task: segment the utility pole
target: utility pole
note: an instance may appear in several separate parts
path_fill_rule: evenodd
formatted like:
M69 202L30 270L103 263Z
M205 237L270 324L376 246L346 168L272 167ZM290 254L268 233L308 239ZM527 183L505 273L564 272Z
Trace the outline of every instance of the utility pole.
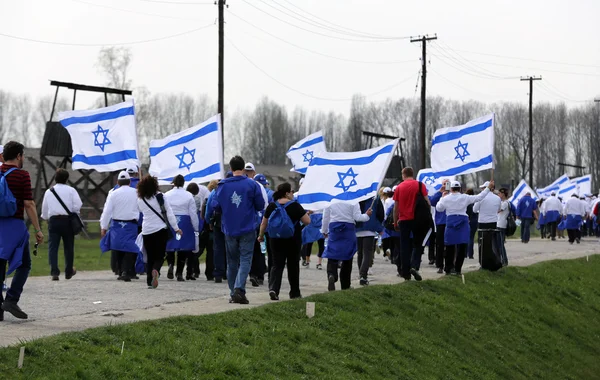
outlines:
M227 5L225 0L216 0L215 5L218 1L218 23L219 29L218 34L219 38L218 65L218 112L220 115L223 150L224 153L224 9Z
M528 76L530 77L523 77L519 80L524 81L529 81L529 148L529 181L528 185L533 188L533 81L542 79L542 77Z
M413 38L412 37L410 43L421 42L422 44L422 73L421 77L422 81L421 86L421 115L419 137L420 159L420 169L426 168L426 103L426 80L427 72L426 49L427 41L433 40L437 40L437 35L431 36L424 35Z

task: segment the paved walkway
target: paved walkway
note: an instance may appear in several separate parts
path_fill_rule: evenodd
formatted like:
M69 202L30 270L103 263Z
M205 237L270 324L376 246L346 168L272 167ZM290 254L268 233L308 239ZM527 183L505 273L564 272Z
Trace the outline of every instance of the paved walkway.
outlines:
M0 323L0 346L12 345L24 340L110 324L123 323L182 315L200 315L259 306L270 302L267 287L248 288L249 305L228 304L228 291L226 283L218 284L202 279L181 283L163 278L156 290L147 289L145 279L124 283L116 280L110 271L94 272L81 272L67 282L63 277L59 282L52 282L49 277L35 277L28 280L20 305L29 315L30 320L22 321L5 314L5 321ZM553 242L537 239L525 245L515 240L507 243L510 265L525 266L542 261L557 259L570 259L600 253L600 243L595 239L584 240L580 245L570 245L564 240ZM309 269L301 269L301 288L303 296L327 292L326 270L315 270L316 256ZM395 267L377 254L372 271L371 285L399 283L403 280L397 277ZM424 262L421 272L425 279L435 279L440 277L435 268ZM464 273L479 269L476 261L466 259ZM282 300L287 299L288 289L284 272L284 285L280 295ZM358 287L358 271L355 263L353 270L353 286Z

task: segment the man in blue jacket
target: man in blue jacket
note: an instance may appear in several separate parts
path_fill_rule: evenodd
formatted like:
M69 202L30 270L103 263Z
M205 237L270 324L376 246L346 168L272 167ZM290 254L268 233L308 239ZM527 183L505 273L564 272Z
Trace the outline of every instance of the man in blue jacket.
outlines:
M233 177L224 179L220 182L211 202L214 209L221 212L221 219L222 229L226 239L228 271L227 276L232 303L249 304L246 294L245 285L251 266L254 246L256 238L257 221L256 216L258 211L263 211L266 205L259 184L244 174L245 163L242 157L236 156L230 160L230 168L233 173Z
M530 238L530 227L535 219L537 219L537 209L538 209L536 201L532 199L530 192L527 192L519 201L517 208L517 219L521 219L521 237L522 243L528 244Z

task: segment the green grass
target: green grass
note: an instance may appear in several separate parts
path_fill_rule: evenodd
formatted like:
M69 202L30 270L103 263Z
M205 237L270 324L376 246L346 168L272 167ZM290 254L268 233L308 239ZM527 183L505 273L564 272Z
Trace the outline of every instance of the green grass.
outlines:
M456 278L383 286L317 295L304 300L273 304L254 309L197 317L180 317L120 326L112 326L56 336L26 343L25 367L17 370L18 346L0 350L0 374L8 379L63 378L99 379L176 378L353 379L357 378L374 379L586 379L599 378L600 367L600 257L592 256L588 262L584 259L543 263L527 268L509 268L498 273L478 272L466 275L466 285ZM308 319L305 315L305 300L316 301L316 318ZM124 355L119 354L123 340L125 344Z

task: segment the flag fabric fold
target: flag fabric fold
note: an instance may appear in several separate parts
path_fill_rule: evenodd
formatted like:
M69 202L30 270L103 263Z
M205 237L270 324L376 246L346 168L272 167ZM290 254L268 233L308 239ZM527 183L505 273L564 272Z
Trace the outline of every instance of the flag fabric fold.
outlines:
M308 167L313 158L327 151L324 140L322 131L319 131L310 135L293 145L285 155L291 160L293 167L290 171L294 171L305 175Z
M494 143L494 113L478 118L460 126L438 129L435 133L432 139L431 160L431 167L439 177L446 177L478 172L488 169L493 169L494 165L493 161Z
M592 193L591 175L588 174L581 177L575 178L571 180L571 183L573 183L577 184L578 188L578 192L579 196L591 195Z
M150 174L157 177L162 185L169 183L179 174L183 175L186 182L192 182L201 183L223 178L223 159L220 120L220 115L216 115L204 122L195 126L169 136L163 139L151 141L149 147L151 164L149 170Z
M335 153L323 152L320 156L313 158L306 172L306 177L297 195L297 200L306 210L320 210L325 208L331 203L340 202L357 203L375 196L384 178L399 140L397 139L385 145L372 149L356 152L339 152Z
M135 119L134 102L130 100L112 106L93 110L65 111L58 114L60 122L67 130L71 138L73 152L72 157L72 166L73 170L84 169L93 169L99 172L117 171L129 167L140 167Z
M523 178L513 192L512 196L509 198L509 202L510 202L516 207L519 201L525 194L530 193L532 198L536 201L539 197L538 194L530 187Z
M435 171L429 167L425 169L421 169L418 173L416 179L426 185L430 193L440 190L443 181L447 179L451 181L455 181L455 176L439 177Z
M544 197L550 196L552 192L558 192L561 186L569 183L570 181L569 177L565 174L561 176L549 185L547 187L543 188L536 189L537 193L541 196L546 196Z

